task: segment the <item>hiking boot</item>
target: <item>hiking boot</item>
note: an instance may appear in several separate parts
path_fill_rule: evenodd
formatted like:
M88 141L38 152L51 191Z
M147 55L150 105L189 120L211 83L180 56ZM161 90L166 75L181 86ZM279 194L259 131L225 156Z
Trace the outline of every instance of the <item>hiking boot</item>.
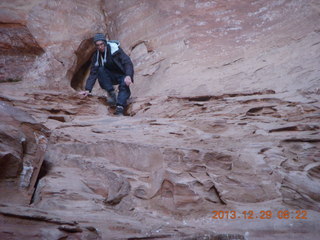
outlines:
M107 103L111 105L112 106L116 106L117 101L116 99L116 95L114 91L110 91L112 92L108 92L108 94Z
M116 107L116 110L114 114L115 115L120 116L124 116L124 107L119 105Z

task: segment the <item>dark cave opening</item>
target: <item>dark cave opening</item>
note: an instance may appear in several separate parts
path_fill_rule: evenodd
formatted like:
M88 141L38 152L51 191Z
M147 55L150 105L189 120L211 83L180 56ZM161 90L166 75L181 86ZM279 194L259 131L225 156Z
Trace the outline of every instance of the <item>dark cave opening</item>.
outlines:
M76 90L80 90L84 88L84 86L86 79L89 74L90 67L91 63L91 57L95 49L92 38L90 38L82 41L75 53L77 57L76 65L73 72L72 70L71 73L72 74L71 81L71 87Z
M71 87L76 90L80 90L84 88L85 82L87 77L89 73L91 63L91 59L89 57L89 60L88 60L81 66L80 67L74 74L71 81Z

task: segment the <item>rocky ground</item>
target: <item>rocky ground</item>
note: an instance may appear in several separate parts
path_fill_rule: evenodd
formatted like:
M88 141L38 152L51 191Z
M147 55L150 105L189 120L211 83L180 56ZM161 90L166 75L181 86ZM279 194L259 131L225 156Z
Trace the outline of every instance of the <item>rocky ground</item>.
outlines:
M21 236L42 240L45 235L50 239L63 239L63 235L71 239L211 239L219 233L240 234L237 239L280 239L298 239L302 236L314 239L319 232L319 188L317 183L319 179L319 104L311 98L289 99L283 101L284 96L270 91L247 94L182 98L173 97L133 99L125 117L114 117L104 98L99 96L84 98L76 94L62 94L58 92L41 91L2 99L31 114L51 132L35 192L28 206L14 206L12 202L1 204L2 222L4 227L2 234L9 239L17 239ZM306 208L308 219L283 219L277 216L278 210L289 210L293 213ZM241 219L211 219L215 210L236 211ZM272 220L256 218L260 212L270 210L273 214ZM255 211L254 219L243 219L242 211ZM26 233L26 229L31 223L34 230ZM21 229L16 231L17 220Z

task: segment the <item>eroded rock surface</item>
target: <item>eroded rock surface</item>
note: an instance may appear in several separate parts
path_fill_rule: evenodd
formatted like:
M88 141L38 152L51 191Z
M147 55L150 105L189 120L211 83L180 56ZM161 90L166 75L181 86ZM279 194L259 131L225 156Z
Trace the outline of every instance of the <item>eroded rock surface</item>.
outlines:
M1 115L1 163L0 239L248 239L315 239L319 236L320 184L319 174L320 144L319 66L320 62L319 28L320 24L318 1L283 0L261 1L128 1L14 1L1 3L1 31L7 33L1 36L0 42L4 49L2 63L10 60L14 54L13 66L18 66L16 58L23 58L20 82L9 81L1 82L0 94L5 108ZM104 92L95 87L93 96L83 98L72 90L82 88L88 69L90 56L94 49L91 43L92 34L98 31L105 32L112 39L119 39L123 47L133 59L136 72L132 98L125 117L113 117L113 109L106 105ZM49 141L43 160L41 171L33 179L32 200L13 193L8 181L17 185L26 159L31 162L37 149L43 149L37 140L42 133ZM212 219L214 211L237 211L237 219ZM1 76L10 76L17 71L13 68L2 68ZM272 219L259 219L260 211L272 211ZM289 210L291 215L288 219L280 218L278 212ZM245 219L244 212L254 211L254 219ZM306 211L307 219L302 218L302 211ZM52 135L45 135L47 128Z
M122 5L115 1L106 1L108 15L112 20L110 27L111 36L119 38L124 45L130 47L139 80L136 85L135 92L136 96L155 95L220 95L224 94L272 89L277 92L294 91L309 88L310 91L318 87L319 75L319 3L315 1L288 1L284 0L262 1L195 1L178 1L174 2L167 0L163 1L139 1L139 8L135 8L137 1L125 1ZM132 23L135 27L132 32Z
M36 182L42 163L47 146L49 134L49 130L42 125L37 123L30 115L25 112L13 107L6 103L1 101L0 104L0 114L1 118L0 131L0 163L1 167L0 176L0 188L1 194L0 199L1 203L29 204L31 202Z
M269 231L274 238L280 238L286 232L290 232L290 226L295 226L294 239L299 239L307 228L311 237L316 234L319 206L318 181L319 139L318 106L316 102L312 103L307 99L285 101L285 96L269 91L245 95L180 98L174 97L135 99L128 111L133 117L111 117L112 109L105 105L103 98L94 96L84 100L77 96L63 96L53 92L39 92L29 95L28 101L15 100L16 105L22 109L27 109L48 127L53 130L45 159L47 170L40 180L33 198L32 208L55 215L61 221L77 221L75 228L80 228L83 232L74 230L77 235L87 234L86 225L87 220L98 232L98 237L112 236L122 238L139 237L156 234L155 239L162 237L155 232L163 232L168 239L177 239L205 232L205 236L213 236L222 231L241 234L249 239L264 239L264 231ZM243 228L243 220L234 221L231 228L227 219L215 220L211 219L213 210L236 210L240 212L247 210L261 211L268 210L275 214L282 209L296 210L307 209L309 219L301 220L292 219L284 221L274 216L273 221L264 222L263 226L257 220L247 227ZM273 228L274 221L279 224L277 229ZM174 226L171 231L168 225L164 223ZM110 226L107 230L104 224Z
M26 72L30 69L35 61L37 56L41 55L44 51L37 43L27 27L20 24L8 23L0 23L0 45L1 49L0 60L0 65L1 69L0 74L0 82L18 82L22 81L23 75Z

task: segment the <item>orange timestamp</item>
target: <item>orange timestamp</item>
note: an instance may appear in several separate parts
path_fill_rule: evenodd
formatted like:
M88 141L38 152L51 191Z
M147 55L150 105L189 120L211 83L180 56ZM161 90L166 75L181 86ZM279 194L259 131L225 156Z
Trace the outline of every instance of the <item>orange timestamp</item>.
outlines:
M308 216L308 214L307 210L281 210L275 211L267 210L255 211L251 210L239 212L231 210L232 211L212 211L212 219L270 219L274 218L283 219L308 219L307 214Z

